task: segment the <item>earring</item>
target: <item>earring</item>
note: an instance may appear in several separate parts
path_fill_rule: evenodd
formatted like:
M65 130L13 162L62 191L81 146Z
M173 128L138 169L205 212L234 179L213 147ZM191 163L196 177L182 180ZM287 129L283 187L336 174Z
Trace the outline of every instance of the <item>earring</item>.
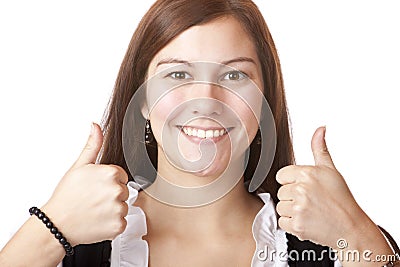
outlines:
M153 134L151 128L150 120L146 120L145 129L145 143L146 145L150 144L153 140Z
M261 145L262 141L260 129L257 131L257 133L255 137L255 141L257 145Z

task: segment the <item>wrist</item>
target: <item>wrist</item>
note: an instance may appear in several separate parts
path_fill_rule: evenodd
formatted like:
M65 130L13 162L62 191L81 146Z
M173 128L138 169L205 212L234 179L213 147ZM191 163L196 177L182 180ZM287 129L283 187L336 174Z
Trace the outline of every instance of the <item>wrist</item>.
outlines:
M345 240L345 246L339 246L339 240L335 248L338 252L338 256L344 267L345 266L381 266L385 264L385 260L381 262L378 260L386 258L388 255L392 255L393 253L388 243L376 224L361 210L353 215L348 225L346 233L342 238Z
M68 212L66 212L58 206L57 205L53 205L53 203L48 202L40 208L51 220L55 226L59 229L68 240L73 247L80 244L76 242L71 235L71 221L72 223L70 216L68 216Z
M47 215L43 211L36 207L33 207L29 209L30 216L34 216L38 218L37 219L43 223L43 227L46 227L51 234L55 236L54 237L65 251L66 255L69 256L73 255L74 253L73 247L71 245L62 233Z

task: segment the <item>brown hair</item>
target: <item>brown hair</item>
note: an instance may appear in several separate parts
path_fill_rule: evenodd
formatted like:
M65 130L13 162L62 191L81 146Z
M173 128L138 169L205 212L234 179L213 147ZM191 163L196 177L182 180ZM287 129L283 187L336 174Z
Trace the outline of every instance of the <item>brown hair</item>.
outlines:
M231 16L237 19L248 33L254 42L262 69L264 85L264 94L270 106L275 122L277 138L277 143L275 155L272 166L266 179L257 191L271 193L272 198L277 201L276 195L279 185L275 179L276 172L284 166L294 163L294 159L288 115L279 58L271 35L263 17L256 5L250 0L157 0L142 19L134 33L119 71L114 90L104 117L103 125L105 133L105 141L100 162L106 164L116 164L122 167L129 173L135 173L135 170L129 170L124 158L122 143L122 131L124 115L131 99L135 92L145 81L148 67L152 59L161 49L182 32L195 25L201 25L221 17ZM245 182L250 180L258 163L261 147L253 142L250 146L249 160L245 173ZM157 151L150 148L148 152L152 162L157 167ZM143 134L143 128L135 134ZM136 158L140 167L140 158ZM134 147L139 150L139 145Z

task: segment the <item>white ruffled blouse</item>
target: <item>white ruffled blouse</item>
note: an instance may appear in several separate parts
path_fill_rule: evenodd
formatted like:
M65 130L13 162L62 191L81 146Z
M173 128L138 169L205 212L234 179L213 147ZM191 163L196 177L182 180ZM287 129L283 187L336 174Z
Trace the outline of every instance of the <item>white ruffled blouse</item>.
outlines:
M142 209L133 205L137 198L139 186L134 182L128 182L129 194L129 198L127 202L129 206L128 214L126 218L127 222L127 226L124 232L112 241L111 264L112 267L148 267L149 250L147 242L141 238L147 234L146 218ZM259 196L265 204L256 216L252 226L253 236L256 242L256 250L253 256L252 263L252 267L271 266L288 266L287 261L287 239L284 231L277 226L277 218L273 201L268 193L261 193Z

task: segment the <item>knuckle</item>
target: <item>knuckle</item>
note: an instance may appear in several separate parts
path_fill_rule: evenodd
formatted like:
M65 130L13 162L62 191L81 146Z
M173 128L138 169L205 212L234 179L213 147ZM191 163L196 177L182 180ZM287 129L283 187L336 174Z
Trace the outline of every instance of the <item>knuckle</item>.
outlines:
M116 191L116 196L115 196L118 200L122 201L126 201L129 197L129 191L127 186L125 185L118 184L120 189L117 193Z
M127 225L127 222L125 218L121 218L118 223L116 227L116 229L117 235L122 233L122 231L123 233Z
M115 186L114 187L113 194L113 198L116 199L120 199L121 197L124 193L124 191L122 187L118 185L117 185Z
M120 217L124 217L127 216L128 212L128 204L124 202L121 202L120 209L119 213Z
M119 166L114 164L109 164L109 168L110 167L114 169L116 174L118 174L124 170Z
M120 180L121 176L123 179L123 180L127 182L128 180L128 176L125 170L120 166L111 164L110 167L112 167L114 169L113 178L116 179Z
M113 239L115 238L122 233L123 233L127 225L127 222L125 218L121 218L117 220L116 219L112 226L112 230L110 234L111 235L111 239Z
M300 168L300 173L304 176L306 177L311 175L311 168L307 166L302 166L301 170Z
M296 184L293 189L294 189L294 192L298 195L300 196L307 195L307 188L302 184Z
M117 175L118 171L118 169L113 166L115 165L103 165L103 171L107 177L108 178L113 178Z
M127 201L129 197L129 191L128 186L124 186L123 188L124 194L122 201L123 199L123 201Z
M305 210L305 209L304 205L296 204L292 206L292 208L295 214L302 214Z
M311 193L307 193L310 192L306 190L305 194L301 195L300 201L302 201L302 204L306 207L310 207L310 206L312 203L312 198Z
M295 189L296 191L296 206L300 206L296 208L298 209L302 208L301 212L303 213L308 211L307 207L309 208L311 204L310 196L306 187L300 186L300 187Z
M113 218L124 218L128 213L128 204L125 202L121 202L117 200L114 204L113 207L112 211L113 209L112 215L113 213Z
M301 178L302 176L302 181L306 183L310 183L314 180L315 174L315 167L311 166L303 166L300 170Z

